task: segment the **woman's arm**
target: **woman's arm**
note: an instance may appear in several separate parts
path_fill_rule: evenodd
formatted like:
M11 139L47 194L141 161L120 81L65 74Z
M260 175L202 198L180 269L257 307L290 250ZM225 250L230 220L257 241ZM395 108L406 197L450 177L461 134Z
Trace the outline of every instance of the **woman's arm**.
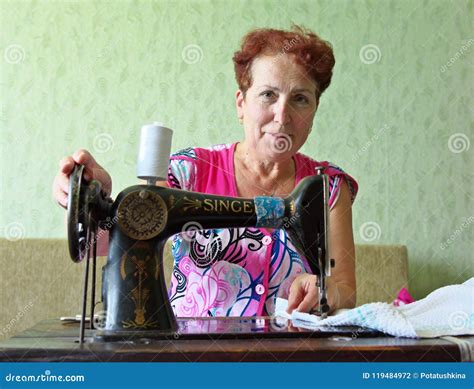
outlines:
M329 232L329 252L330 258L335 259L335 267L332 268L331 275L328 279L328 303L332 309L347 308L355 308L356 300L355 258L355 249L353 235L352 222L351 195L347 183L343 180L340 190L339 198L330 213Z
M335 266L331 272L331 276L327 278L327 289L328 301L331 311L342 308L354 308L356 301L355 258L355 251L352 227L352 222L351 197L347 183L344 180L341 185L339 197L334 206L330 212L329 229L329 258L335 259ZM316 286L316 276L311 274L304 274L297 277L292 283L288 300L288 307L287 311L290 313L295 309L301 312L308 312L313 309L318 300L317 296L318 292Z

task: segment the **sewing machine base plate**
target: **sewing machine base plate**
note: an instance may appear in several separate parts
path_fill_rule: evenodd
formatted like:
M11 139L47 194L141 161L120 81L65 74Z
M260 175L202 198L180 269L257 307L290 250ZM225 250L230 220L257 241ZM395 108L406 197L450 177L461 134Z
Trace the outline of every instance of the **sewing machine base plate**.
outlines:
M145 342L152 340L161 340L166 339L170 340L213 339L274 338L293 338L297 337L314 338L327 338L336 336L343 337L378 337L386 335L377 331L366 328L354 326L322 327L315 329L309 329L292 325L290 321L280 318L256 317L245 317L228 320L222 320L222 318L177 318L178 330L170 332L147 330L129 330L117 331L97 330L93 336L94 342L134 341Z

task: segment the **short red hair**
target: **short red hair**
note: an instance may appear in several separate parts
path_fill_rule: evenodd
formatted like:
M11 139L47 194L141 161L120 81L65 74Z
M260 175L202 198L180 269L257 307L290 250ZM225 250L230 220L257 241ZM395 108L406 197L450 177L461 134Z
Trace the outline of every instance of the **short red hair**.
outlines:
M290 31L271 29L257 29L249 32L243 37L240 51L235 52L233 58L236 79L240 90L244 93L252 86L251 70L251 66L254 59L260 55L272 55L293 54L295 61L305 69L308 76L312 78L317 84L318 98L330 84L332 76L332 72L335 62L332 48L329 42L323 40L313 32L294 25Z

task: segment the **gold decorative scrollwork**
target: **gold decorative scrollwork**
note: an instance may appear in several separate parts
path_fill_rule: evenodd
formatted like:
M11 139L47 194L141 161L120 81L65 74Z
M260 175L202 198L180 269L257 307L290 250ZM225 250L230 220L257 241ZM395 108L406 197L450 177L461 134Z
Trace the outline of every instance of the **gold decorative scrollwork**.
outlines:
M172 209L174 207L176 200L174 196L172 195L171 194L168 198L168 205L169 209Z
M153 320L150 318L146 318L146 304L150 296L150 288L145 286L149 275L147 271L147 263L151 260L150 256L145 256L145 258L140 258L134 255L130 257L126 254L122 256L121 273L122 279L126 278L125 262L130 259L134 266L133 276L137 281L137 285L131 290L131 299L133 300L135 307L134 311L135 315L134 319L122 321L123 328L147 328L156 326L157 321Z
M192 208L197 209L195 210L202 208L202 203L200 200L196 199L189 199L189 198L185 196L183 200L183 203L184 205L182 209L185 213L188 209Z
M165 202L159 195L153 192L144 190L139 190L127 194L118 207L118 223L123 232L132 239L139 240L148 240L153 238L163 231L166 225L168 212Z

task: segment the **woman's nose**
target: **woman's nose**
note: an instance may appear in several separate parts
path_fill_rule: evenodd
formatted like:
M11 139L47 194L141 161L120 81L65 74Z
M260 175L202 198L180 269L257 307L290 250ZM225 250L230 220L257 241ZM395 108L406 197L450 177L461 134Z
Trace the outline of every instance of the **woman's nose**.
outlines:
M277 104L276 103L274 114L274 121L282 125L285 125L289 123L291 119L291 111L290 113L291 108L287 102L282 101Z

